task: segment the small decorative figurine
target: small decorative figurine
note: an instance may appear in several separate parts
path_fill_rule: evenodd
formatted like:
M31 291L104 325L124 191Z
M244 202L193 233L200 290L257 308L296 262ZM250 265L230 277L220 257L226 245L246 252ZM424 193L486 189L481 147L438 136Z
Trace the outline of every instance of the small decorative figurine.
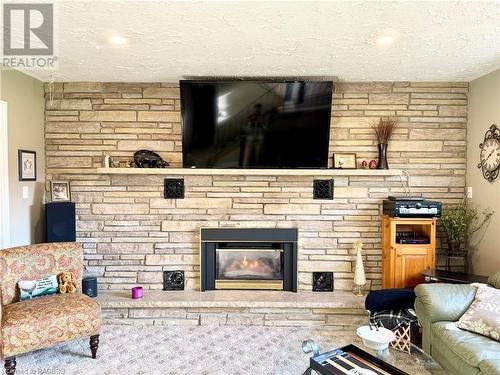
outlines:
M161 158L161 156L154 152L149 150L140 150L134 153L134 159L135 163L138 168L165 168L169 166L169 163Z
M377 164L376 160L371 160L369 164L369 168L371 169L375 169L377 168Z
M62 272L57 276L59 287L59 292L62 294L66 293L70 294L75 292L77 289L77 285L71 272Z

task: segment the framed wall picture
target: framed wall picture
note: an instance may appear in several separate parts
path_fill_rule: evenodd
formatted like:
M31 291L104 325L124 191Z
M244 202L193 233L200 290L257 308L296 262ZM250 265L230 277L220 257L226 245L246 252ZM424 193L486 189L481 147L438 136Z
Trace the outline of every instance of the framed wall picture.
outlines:
M333 156L333 167L336 169L356 169L356 154L354 153L334 153Z
M51 197L52 202L65 202L70 201L71 197L70 190L70 186L69 181L51 181Z
M18 167L19 181L36 181L36 152L34 151L22 150L18 150Z

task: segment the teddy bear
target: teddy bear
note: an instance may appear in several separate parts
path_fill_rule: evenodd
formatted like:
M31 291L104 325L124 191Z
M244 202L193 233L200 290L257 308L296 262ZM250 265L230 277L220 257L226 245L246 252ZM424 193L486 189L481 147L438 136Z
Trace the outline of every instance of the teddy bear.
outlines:
M73 274L70 272L63 272L58 275L59 292L62 294L67 293L74 293L77 289L77 285L75 281L74 282Z

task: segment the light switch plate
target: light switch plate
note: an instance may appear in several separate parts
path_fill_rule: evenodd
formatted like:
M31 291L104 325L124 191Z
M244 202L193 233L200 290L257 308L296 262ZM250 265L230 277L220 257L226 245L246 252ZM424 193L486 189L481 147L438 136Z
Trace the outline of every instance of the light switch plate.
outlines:
M22 196L24 200L28 200L29 198L29 187L27 186L23 186L22 189Z

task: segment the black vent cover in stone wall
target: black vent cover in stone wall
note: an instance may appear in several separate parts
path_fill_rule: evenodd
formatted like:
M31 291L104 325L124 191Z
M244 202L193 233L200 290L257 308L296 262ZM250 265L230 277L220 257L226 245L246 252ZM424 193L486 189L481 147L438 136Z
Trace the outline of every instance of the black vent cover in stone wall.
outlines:
M332 179L328 179L330 180L314 180L313 183L313 198L316 199L333 199L334 184L334 180Z
M334 281L333 272L313 272L313 291L328 292L332 292L334 289Z
M176 270L174 271L164 271L163 276L163 290L184 290L185 277L184 276L184 271L180 270Z
M164 198L167 199L180 199L184 198L184 180L182 179L165 179L164 182Z

